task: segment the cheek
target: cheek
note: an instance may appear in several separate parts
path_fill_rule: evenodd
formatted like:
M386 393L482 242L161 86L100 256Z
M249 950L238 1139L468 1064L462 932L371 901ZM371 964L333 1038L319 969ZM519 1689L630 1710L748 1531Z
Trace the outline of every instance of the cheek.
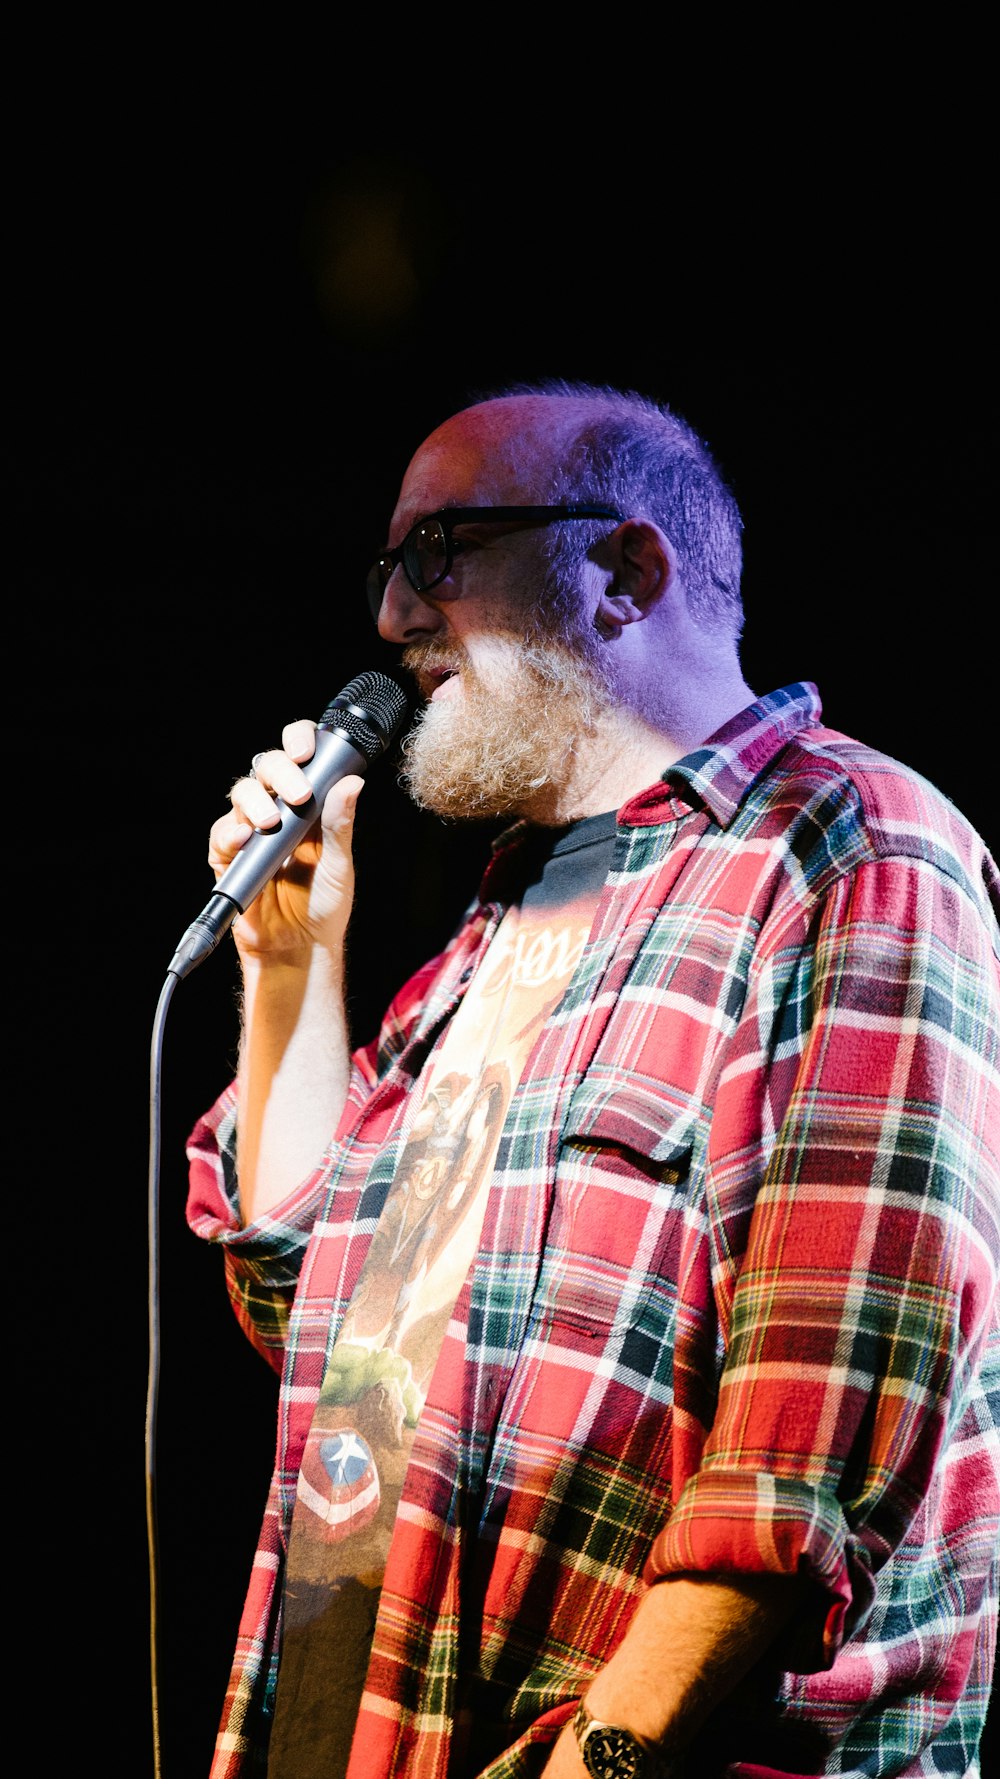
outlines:
M522 666L523 642L493 637L489 639L469 640L467 647L472 679L485 687L500 689L508 685L518 677Z

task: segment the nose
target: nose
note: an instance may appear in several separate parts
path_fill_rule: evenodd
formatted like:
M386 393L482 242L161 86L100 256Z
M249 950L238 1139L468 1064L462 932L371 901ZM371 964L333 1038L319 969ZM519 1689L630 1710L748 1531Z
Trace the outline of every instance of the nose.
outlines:
M446 625L444 615L430 600L431 596L418 594L411 586L402 566L398 565L390 576L383 593L377 626L380 637L394 644L406 644L419 638L437 634Z

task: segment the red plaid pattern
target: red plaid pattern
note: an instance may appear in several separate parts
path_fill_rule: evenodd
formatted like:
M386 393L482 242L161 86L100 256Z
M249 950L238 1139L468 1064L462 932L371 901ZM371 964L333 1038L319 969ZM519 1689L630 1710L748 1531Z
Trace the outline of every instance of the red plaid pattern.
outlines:
M1000 1481L1000 1140L998 871L978 836L942 796L912 771L821 725L816 687L799 684L760 700L619 812L616 852L583 960L532 1054L504 1127L478 1257L460 1296L418 1430L387 1570L350 1779L526 1778L626 1629L641 1591L672 1571L805 1571L815 1580L815 1610L777 1652L773 1688L704 1750L704 1771L960 1775L974 1764L995 1655ZM244 1231L236 1215L232 1088L191 1135L190 1227L223 1246L234 1308L250 1338L282 1372L278 1457L223 1717L212 1779L262 1772L280 1636L281 1563L299 1464L329 1347L359 1271L398 1155L409 1094L516 890L519 828L498 847L477 901L449 947L401 991L374 1045L356 1056L348 1108L320 1168L272 1215Z

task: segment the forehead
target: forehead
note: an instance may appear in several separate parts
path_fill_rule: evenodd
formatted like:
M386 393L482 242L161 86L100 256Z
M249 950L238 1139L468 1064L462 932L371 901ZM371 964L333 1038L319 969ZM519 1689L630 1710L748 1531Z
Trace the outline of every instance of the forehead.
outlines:
M467 409L445 421L418 448L405 472L392 521L392 537L400 535L418 518L441 507L461 505L534 504L547 499L557 453L554 448L565 426L558 426L551 409L510 397Z

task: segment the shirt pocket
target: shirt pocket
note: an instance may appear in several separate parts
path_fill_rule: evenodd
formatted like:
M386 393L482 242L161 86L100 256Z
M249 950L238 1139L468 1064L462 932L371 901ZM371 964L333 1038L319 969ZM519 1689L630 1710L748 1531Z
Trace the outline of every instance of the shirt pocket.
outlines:
M673 1327L684 1210L688 1198L696 1136L696 1114L689 1105L669 1101L661 1086L619 1075L582 1083L573 1096L560 1137L545 1258L539 1275L538 1310L552 1331L576 1331L583 1340L605 1339L641 1325L665 1340Z

